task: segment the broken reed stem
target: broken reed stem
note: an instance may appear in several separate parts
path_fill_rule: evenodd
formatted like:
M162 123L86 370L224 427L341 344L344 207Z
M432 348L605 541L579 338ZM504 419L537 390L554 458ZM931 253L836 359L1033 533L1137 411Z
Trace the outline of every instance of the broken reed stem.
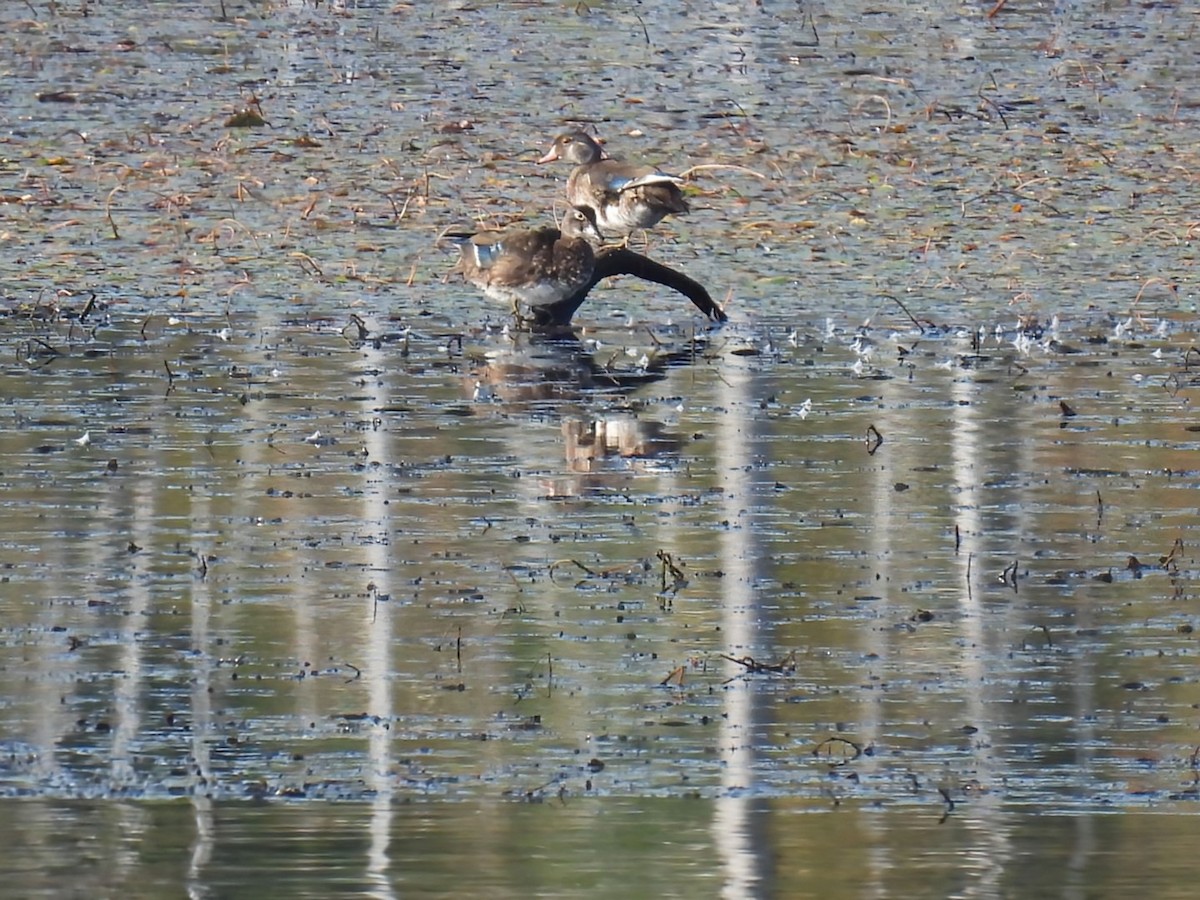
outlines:
M768 176L750 168L743 166L732 164L701 164L689 168L680 173L678 177L686 179L696 172L703 171L724 169L725 170L732 170L747 174L762 180L768 180Z
M659 684L660 687L666 686L674 681L676 685L681 688L683 687L686 670L686 666L682 665L672 670Z
M414 188L410 188L406 195L404 203L396 215L396 221L398 222L404 219L415 191L415 186ZM395 209L394 202L393 203L393 209Z
M641 16L634 12L633 15L638 21L642 28L646 45L649 46L653 46L646 26Z
M947 814L955 809L955 802L947 789L943 787L939 787L938 790L947 805Z
M899 298L893 295L887 295L900 307L922 334L924 334L924 328L907 307Z
M111 190L107 196L105 204L105 217L112 232L113 238L120 241L120 235L111 213L112 202L114 195L123 190L122 186L118 185Z
M319 280L325 281L325 277L323 271L316 261L309 255L300 251L294 251L289 254L292 258L299 260L301 269L311 274L315 274Z
M1158 276L1152 276L1143 282L1133 301L1133 305L1137 305L1141 299L1147 288L1154 284L1162 284L1173 292L1177 290L1176 285L1168 280Z
M233 217L226 217L218 223L221 226L227 227L231 233L240 230L248 237L255 246L261 256L262 248L258 241L256 236L250 228ZM214 251L216 244L214 232Z

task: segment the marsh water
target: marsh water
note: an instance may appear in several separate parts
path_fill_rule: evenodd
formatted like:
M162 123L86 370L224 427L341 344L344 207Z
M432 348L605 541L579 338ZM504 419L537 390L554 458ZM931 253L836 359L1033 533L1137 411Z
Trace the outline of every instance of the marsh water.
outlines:
M0 325L6 357L0 377L0 894L17 897L652 896L1193 897L1200 746L1196 621L1198 455L1195 249L1200 141L1200 18L1184 3L363 3L33 2L0 6ZM535 226L561 213L565 171L534 162L557 131L581 125L602 135L610 152L688 173L689 216L669 220L634 246L705 284L731 320L710 328L681 297L623 278L598 287L576 316L576 335L549 339L514 330L507 313L453 278L438 236L450 223Z

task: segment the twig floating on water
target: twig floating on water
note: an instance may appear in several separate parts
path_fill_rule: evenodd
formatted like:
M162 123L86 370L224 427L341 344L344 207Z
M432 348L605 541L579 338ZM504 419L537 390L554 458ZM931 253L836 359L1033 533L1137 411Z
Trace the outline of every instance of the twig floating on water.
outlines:
M955 803L948 790L940 786L938 790L946 803L947 807L942 817L939 821L939 825L946 820L951 812L953 812L955 808Z
M676 565L672 556L669 552L661 549L657 551L657 558L662 562L661 583L661 595L674 595L682 588L687 586L688 581L682 570ZM668 588L667 577L669 571L673 582Z
M777 663L762 663L747 655L740 658L721 653L721 658L742 666L748 673L768 673L785 674L794 672L796 667L795 652L794 650Z
M870 424L866 431L866 441L868 448L868 454L873 456L875 453L884 442L883 438L881 434L874 424Z
M598 577L595 572L577 560L572 558L568 558L554 561L549 567L548 573L551 581L554 582L554 574L557 567L564 565L574 565L585 573L590 577Z
M853 755L832 763L836 766L841 766L858 759L864 755L864 748L856 742L837 736L831 736L818 743L811 752L812 756L817 756L824 752L827 756L836 747L849 747L853 751Z
M1019 565L1019 560L1014 558L1014 561L1003 569L1001 575L1001 582L1012 587L1014 594L1018 592L1017 574Z

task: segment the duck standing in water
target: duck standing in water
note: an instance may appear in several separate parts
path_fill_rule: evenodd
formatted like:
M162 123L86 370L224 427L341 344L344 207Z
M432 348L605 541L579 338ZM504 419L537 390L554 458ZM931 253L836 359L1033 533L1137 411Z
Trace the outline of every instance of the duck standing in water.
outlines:
M604 157L601 147L592 137L581 131L572 131L557 136L546 154L539 159L539 164L563 159L576 165L567 182L567 199L574 207L593 210L596 228L603 237L627 240L632 231L651 228L667 216L685 214L690 210L679 189L684 180L678 176L663 173L652 167L625 163Z
M461 256L453 271L462 274L465 280L483 291L489 298L510 304L513 313L519 320L525 316L523 310L555 304L574 295L591 284L595 263L595 252L588 238L599 239L588 211L572 208L565 215L561 228L546 227L475 232L449 231L442 236L458 242Z
M566 215L561 228L546 227L475 232L458 230L443 232L443 237L458 242L460 258L453 270L490 297L510 305L518 322L540 329L567 327L592 288L605 278L620 275L631 275L672 288L687 297L708 319L723 323L728 317L703 286L682 273L625 248L606 247L596 252L589 240L599 241L593 210L573 207Z

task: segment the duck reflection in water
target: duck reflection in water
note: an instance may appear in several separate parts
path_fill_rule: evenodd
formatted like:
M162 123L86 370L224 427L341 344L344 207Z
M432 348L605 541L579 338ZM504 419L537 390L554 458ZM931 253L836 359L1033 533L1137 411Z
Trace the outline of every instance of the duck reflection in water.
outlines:
M615 414L590 419L568 418L562 422L566 459L573 473L589 474L604 470L607 461L612 459L649 461L657 458L678 455L683 443L682 438L676 433L670 432L662 422L635 417L631 414Z
M650 468L660 469L680 452L684 440L661 422L643 416L625 404L613 411L613 400L664 379L671 368L691 362L706 346L702 336L673 348L661 343L654 351L618 368L619 361L634 359L624 350L590 350L576 337L565 338L528 334L484 351L478 364L464 380L464 392L478 402L493 403L505 414L541 414L542 418L560 418L564 455L569 472L591 478L550 478L543 488L550 494L564 496L613 487L611 478ZM530 469L542 468L546 460L530 461ZM598 399L605 411L594 411Z
M588 404L592 397L626 393L663 380L670 369L693 363L708 350L708 341L702 333L687 338L675 329L678 340L671 340L664 329L653 348L633 349L591 340L588 347L573 333L547 335L535 333L522 333L488 336L489 346L466 350L475 363L465 378L466 393L475 401L496 401L512 412L544 407L552 412L559 403Z

